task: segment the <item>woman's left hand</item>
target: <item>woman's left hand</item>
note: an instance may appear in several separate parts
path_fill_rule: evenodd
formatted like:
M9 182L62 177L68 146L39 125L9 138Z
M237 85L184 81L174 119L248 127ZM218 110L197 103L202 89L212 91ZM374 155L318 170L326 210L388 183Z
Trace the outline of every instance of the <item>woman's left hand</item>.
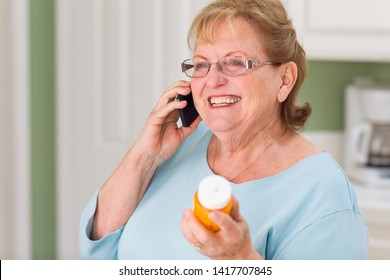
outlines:
M185 209L181 222L181 227L184 237L201 253L213 259L226 259L230 260L235 259L262 259L253 246L251 242L248 225L246 221L241 215L239 211L239 205L237 200L233 197L233 207L230 215L217 211L210 213L209 218L220 227L220 231L214 232L209 230L200 223L193 213L191 209Z

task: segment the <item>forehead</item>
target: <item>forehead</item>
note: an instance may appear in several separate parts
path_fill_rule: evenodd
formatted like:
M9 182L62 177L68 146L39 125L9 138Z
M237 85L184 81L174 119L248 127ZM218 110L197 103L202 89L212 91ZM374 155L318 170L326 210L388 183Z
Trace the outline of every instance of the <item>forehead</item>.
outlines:
M240 53L250 55L263 56L264 52L264 46L261 34L253 26L243 19L235 19L231 20L226 20L215 23L209 28L200 32L196 42L195 54L200 54L215 51L221 56L228 54L229 52Z

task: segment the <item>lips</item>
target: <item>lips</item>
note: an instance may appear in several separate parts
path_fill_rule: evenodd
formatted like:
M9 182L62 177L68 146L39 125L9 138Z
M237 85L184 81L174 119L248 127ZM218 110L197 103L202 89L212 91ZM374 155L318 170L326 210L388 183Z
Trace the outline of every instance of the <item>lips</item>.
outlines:
M213 106L219 107L224 106L228 106L236 103L240 101L242 99L238 97L230 97L224 96L226 97L210 97L209 100L210 104Z

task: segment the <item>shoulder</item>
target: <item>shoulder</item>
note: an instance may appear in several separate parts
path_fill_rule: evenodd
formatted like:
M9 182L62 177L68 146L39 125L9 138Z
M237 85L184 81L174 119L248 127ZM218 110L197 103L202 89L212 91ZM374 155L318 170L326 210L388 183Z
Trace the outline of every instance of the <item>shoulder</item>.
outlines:
M301 179L307 178L311 180L319 181L320 180L328 183L330 181L349 184L348 179L344 171L330 153L318 147L308 140L299 134L293 134L289 147L286 149L289 156L286 157L290 164L291 167L298 166L300 171L306 176Z
M292 169L296 172L301 175L301 181L310 183L313 188L318 192L322 193L322 192L326 193L330 191L336 192L345 191L349 192L350 184L347 176L343 170L337 162L332 156L332 155L325 151L309 156L298 162Z
M309 214L313 219L317 219L332 213L348 209L355 211L359 211L354 191L351 186L347 176L340 166L328 152L321 152L302 159L291 167L270 179L269 183L276 185L275 190L282 189L278 193L282 192L281 197L286 201L286 205L294 207L299 204L299 209L293 209ZM289 201L296 201L290 205Z
M314 155L307 158L303 161L303 165L305 165L307 170L306 176L315 182L316 182L318 186L324 188L326 185L326 190L341 191L346 191L349 193L351 188L350 183L348 177L344 171L338 163L332 156L332 155L325 151Z
M300 161L311 156L318 154L319 154L324 151L318 147L300 134L295 132L291 132L288 136L288 141L285 146L284 144L283 147L284 151L285 151L290 155L292 163L295 163Z

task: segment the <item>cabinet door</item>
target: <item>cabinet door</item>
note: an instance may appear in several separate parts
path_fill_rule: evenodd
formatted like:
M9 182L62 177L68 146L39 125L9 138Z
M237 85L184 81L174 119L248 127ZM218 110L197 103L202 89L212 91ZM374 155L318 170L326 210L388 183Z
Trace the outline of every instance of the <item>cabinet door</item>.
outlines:
M309 0L283 0L297 29L299 38L303 45L310 59L330 59L347 60L370 61L390 61L390 20L388 13L390 6L390 1L384 0Z
M30 110L31 106L30 102L29 57L29 33L28 0L0 0L0 256L0 260L31 259L31 183L30 172L32 167L30 156L31 119Z
M390 259L390 211L389 207L371 203L371 204L366 203L363 201L360 205L361 211L365 219L368 226L370 239L369 246L369 251L368 258L376 260L382 259L386 260Z
M119 1L73 0L57 0L57 136L58 234L58 259L78 259L78 228L81 211L91 196L107 179L136 138L148 115L167 86L177 80L186 78L180 70L180 62L191 56L186 43L187 31L194 16L209 0L196 1L190 0L123 0Z

